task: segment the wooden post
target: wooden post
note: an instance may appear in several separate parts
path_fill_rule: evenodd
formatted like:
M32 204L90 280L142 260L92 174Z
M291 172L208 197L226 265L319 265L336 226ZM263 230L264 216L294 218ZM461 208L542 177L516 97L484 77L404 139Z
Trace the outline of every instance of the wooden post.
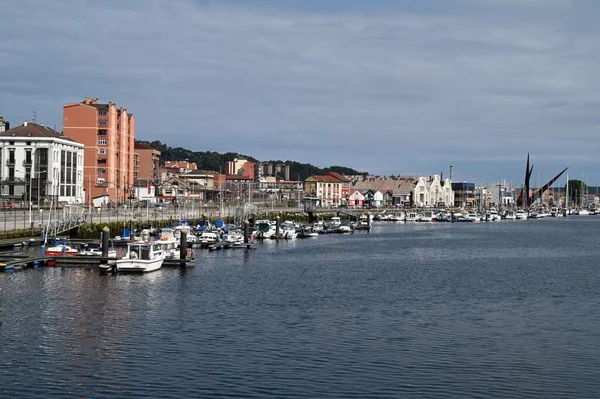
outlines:
M244 222L244 244L248 244L249 242L249 222L250 221L246 220Z
M102 257L104 258L108 257L109 245L109 238L110 230L106 225L102 230Z
M187 256L187 233L183 231L182 230L180 237L180 254L179 256L180 260L186 260ZM180 264L185 265L185 261Z
M135 224L134 220L132 219L129 224L130 236L129 240L132 241L133 241L134 238Z
M367 218L367 229L370 230L371 226L370 213L367 212L366 214Z
M276 234L275 232L276 239L279 239L280 237L280 217L278 214L276 217Z

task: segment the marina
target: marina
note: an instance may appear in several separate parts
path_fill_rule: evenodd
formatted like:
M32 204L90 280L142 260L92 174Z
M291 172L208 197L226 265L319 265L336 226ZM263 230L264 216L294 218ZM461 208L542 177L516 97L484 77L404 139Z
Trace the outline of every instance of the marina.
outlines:
M370 232L320 235L314 239L255 241L253 250L198 250L188 267L166 267L141 275L99 273L95 267L41 267L1 274L3 343L0 350L6 363L28 365L12 375L13 383L2 388L10 397L45 392L70 384L72 395L118 397L131 390L143 396L243 396L242 392L269 392L269 396L324 396L325 391L340 397L459 396L463 393L496 398L594 397L599 388L595 361L599 356L595 331L600 325L594 309L600 305L596 261L600 253L596 238L600 219L589 214L571 217L472 223L395 223L374 221ZM162 367L185 367L196 377L183 384L177 378L150 367L159 355ZM106 366L118 373L135 372L139 379L101 384ZM452 365L453 378L440 384L447 375L446 363ZM280 354L274 365L263 360ZM280 381L293 378L294 383L282 386ZM40 251L33 246L24 251Z

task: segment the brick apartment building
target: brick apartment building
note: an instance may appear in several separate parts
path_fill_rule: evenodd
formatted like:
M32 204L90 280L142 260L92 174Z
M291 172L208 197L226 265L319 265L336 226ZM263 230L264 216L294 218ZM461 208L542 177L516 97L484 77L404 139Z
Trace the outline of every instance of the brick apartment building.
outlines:
M135 117L122 107L118 108L114 102L99 103L98 99L86 98L83 102L67 104L63 108L63 126L64 134L74 140L85 145L84 162L84 184L86 202L90 198L97 198L107 195L110 201L124 202L132 192L135 181L134 175L135 139Z
M145 143L135 143L135 157L136 161L135 164L134 179L136 180L140 179L147 180L151 180L157 182L160 177L159 169L160 165L160 158L161 152Z

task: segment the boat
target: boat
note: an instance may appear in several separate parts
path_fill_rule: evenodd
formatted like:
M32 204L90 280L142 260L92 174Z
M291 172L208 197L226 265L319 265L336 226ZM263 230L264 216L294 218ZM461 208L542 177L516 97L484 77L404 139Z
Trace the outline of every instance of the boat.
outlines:
M79 254L78 250L68 245L63 243L64 244L59 244L55 246L49 247L44 250L44 256L74 256Z
M170 228L163 228L161 232L161 236L159 240L155 241L155 242L164 252L166 259L174 259L178 258L179 254L178 250L179 244L178 240L174 236L174 230Z
M522 209L518 209L515 214L517 220L526 220L528 219L528 215L526 211Z
M89 243L82 246L79 251L78 255L85 256L102 256L102 247L100 243ZM109 257L116 258L117 256L117 251L113 248L109 248L107 256Z
M204 231L200 236L197 242L198 243L199 243L201 247L205 247L216 244L218 241L218 237L216 233Z
M127 254L123 258L116 260L116 265L117 271L126 272L150 272L160 269L165 259L165 251L155 242L140 241L131 243L128 244Z
M8 271L9 270L13 270L14 268L14 264L0 263L0 272Z
M224 236L224 241L228 243L236 245L240 245L244 243L244 235L238 232L230 232L225 235Z
M517 218L516 212L512 210L507 210L505 214L505 219L508 220L516 220Z

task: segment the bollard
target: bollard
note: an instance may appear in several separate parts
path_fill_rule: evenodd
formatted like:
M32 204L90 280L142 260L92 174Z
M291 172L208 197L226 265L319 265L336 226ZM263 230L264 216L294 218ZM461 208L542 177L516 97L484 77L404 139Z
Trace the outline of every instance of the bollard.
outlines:
M451 223L454 223L455 221L454 212L452 209L451 214Z
M180 250L179 259L184 261L187 257L187 233L183 231L181 231L180 238ZM186 263L181 263L184 264Z
M134 241L134 234L135 226L135 222L134 220L130 220L129 227L130 232L130 236L129 240L131 241Z
M280 217L278 214L276 217L276 227L275 238L278 239L280 238Z
M104 258L108 257L109 245L109 238L110 230L106 225L102 230L102 257Z
M249 242L249 222L250 221L246 220L244 222L244 244L248 244Z
M371 226L370 227L371 220L370 213L365 214L367 215L367 229L370 230Z
M255 230L255 217L253 214L248 221L249 223L249 227L251 230Z

